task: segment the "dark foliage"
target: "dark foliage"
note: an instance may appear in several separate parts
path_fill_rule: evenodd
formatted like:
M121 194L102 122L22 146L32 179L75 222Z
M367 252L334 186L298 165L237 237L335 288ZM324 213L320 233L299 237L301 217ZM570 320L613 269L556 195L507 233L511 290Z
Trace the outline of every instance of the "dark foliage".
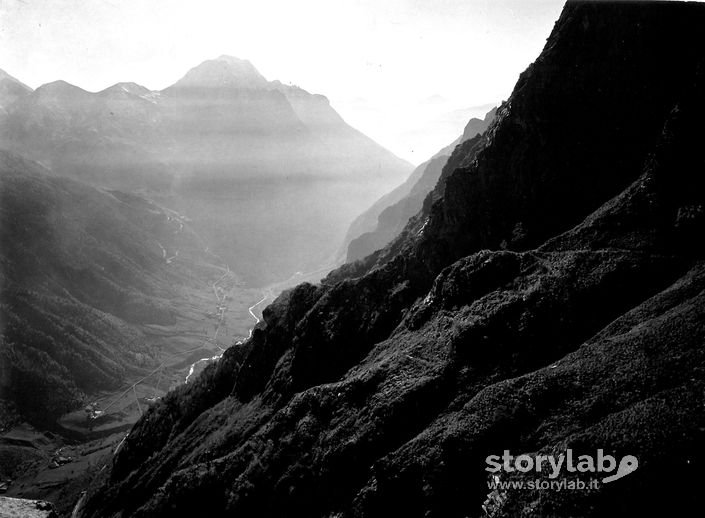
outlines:
M128 371L138 372L154 359L138 327L142 324L169 324L175 321L167 301L177 294L178 276L166 270L156 240L167 241L173 233L162 214L137 197L119 199L112 194L101 192L76 181L53 176L37 164L0 150L0 323L0 398L15 412L35 423L48 427L60 415L79 406L87 393L118 387Z

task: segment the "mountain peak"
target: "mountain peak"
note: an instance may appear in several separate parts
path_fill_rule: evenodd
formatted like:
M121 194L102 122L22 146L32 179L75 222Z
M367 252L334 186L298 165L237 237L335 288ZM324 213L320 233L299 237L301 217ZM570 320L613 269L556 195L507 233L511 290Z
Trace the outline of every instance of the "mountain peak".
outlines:
M149 89L143 86L133 82L119 82L99 92L99 94L108 94L112 95L117 94L130 94L139 96L146 95L151 93Z
M497 111L497 107L493 107L490 111L486 113L484 119L474 118L470 119L466 125L462 136L461 141L469 140L479 133L483 133L487 128L489 124L495 117Z
M81 95L85 94L88 95L88 92L63 80L57 80L52 82L41 85L35 92L39 95L57 97L63 97Z
M199 87L220 88L225 87L247 89L261 88L267 86L267 81L249 61L226 55L222 55L218 58L206 61L188 71L186 75L175 84L175 86L186 87Z
M231 55L223 54L217 58L213 61L223 61L235 65L244 65L253 66L249 60L242 59Z

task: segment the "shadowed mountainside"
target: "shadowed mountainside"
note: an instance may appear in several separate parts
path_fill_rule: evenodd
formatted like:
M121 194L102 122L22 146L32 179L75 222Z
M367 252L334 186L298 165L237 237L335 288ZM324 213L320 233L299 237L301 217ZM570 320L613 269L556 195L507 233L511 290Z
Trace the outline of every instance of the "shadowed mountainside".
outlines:
M39 165L7 152L0 151L0 363L0 404L9 404L8 409L41 426L52 426L56 418L81 404L86 394L119 387L127 374L138 374L155 363L155 352L148 345L140 326L147 324L168 326L176 322L171 302L182 295L181 288L192 282L193 274L214 275L206 266L188 268L178 263L166 267L162 245L173 251L180 247L182 256L200 252L200 244L186 231L177 234L178 225L159 208L139 197L114 191L101 191L77 181L53 175Z
M495 107L482 119L473 118L467 123L463 133L457 140L437 153L429 160L418 166L403 184L384 196L352 223L343 244L347 251L346 263L361 259L382 248L401 232L410 218L418 213L422 207L424 199L434 188L439 179L442 170L456 146L475 138L486 130L494 118L496 111Z
M705 170L701 148L705 115L704 6L695 4L568 2L540 57L524 72L480 145L469 141L455 149L434 192L401 234L381 252L331 273L321 285L304 284L283 294L268 308L251 341L230 350L191 385L174 391L137 423L105 479L92 489L82 516L171 516L174 512L215 516L553 516L612 516L684 513L702 505L705 362L705 259L700 241L705 230ZM593 491L488 490L485 457L490 454L559 452L567 449L594 454L599 447L614 455L637 455L640 469L627 477ZM523 474L501 474L512 481Z

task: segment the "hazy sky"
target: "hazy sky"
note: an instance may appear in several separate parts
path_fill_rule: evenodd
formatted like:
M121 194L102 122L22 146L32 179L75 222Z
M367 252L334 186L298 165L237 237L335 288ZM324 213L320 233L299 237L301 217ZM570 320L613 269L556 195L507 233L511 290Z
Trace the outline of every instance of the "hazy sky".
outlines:
M164 88L202 61L226 54L250 60L268 79L278 79L327 96L347 121L413 164L424 160L460 133L468 117L485 111L488 104L507 98L520 72L537 57L562 7L563 0L77 0L0 0L0 67L32 87L60 78L94 92L120 81L133 81L154 89Z

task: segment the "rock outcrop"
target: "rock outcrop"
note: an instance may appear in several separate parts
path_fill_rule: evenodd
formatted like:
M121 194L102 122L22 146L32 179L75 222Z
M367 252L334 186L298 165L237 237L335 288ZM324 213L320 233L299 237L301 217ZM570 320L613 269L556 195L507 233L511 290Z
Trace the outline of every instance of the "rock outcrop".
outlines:
M57 518L58 516L52 504L48 502L39 500L22 499L5 497L0 497L0 518Z
M496 108L492 108L483 119L473 118L466 124L463 134L450 145L442 149L430 159L417 167L403 184L384 196L352 223L343 244L346 248L347 262L352 262L363 258L384 247L401 232L410 218L417 214L422 207L425 197L434 190L444 168L456 146L461 145L471 139L476 143L484 142L478 137L486 131L495 116Z

